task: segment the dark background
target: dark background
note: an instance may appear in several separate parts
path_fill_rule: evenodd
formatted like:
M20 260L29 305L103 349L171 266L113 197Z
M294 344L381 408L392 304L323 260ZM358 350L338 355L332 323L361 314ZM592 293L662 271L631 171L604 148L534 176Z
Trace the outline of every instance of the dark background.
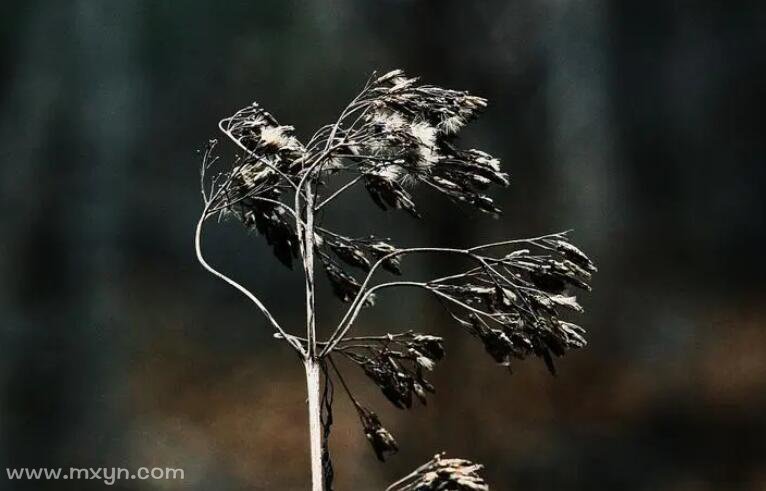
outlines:
M303 372L289 350L272 340L267 325L245 298L201 270L193 257L192 232L200 210L197 149L217 133L217 120L255 99L305 138L319 125L333 120L372 71L401 67L429 82L489 97L490 109L463 135L464 146L482 148L502 158L513 185L495 193L506 214L497 221L424 193L424 219L417 223L400 213L383 214L357 196L335 211L337 223L351 231L391 235L404 245L459 245L575 228L573 237L600 265L592 293L584 297L590 346L561 360L556 379L536 359L517 364L513 376L493 364L477 342L455 328L430 298L412 293L386 296L377 309L362 315L363 329L380 332L415 329L447 336L448 356L432 377L438 390L428 407L398 412L351 369L349 381L397 437L403 450L384 465L376 461L345 398L338 393L332 446L339 489L378 490L440 450L484 463L492 489L766 490L766 344L764 295L764 97L766 93L766 4L730 2L480 1L32 1L4 2L0 19L0 186L0 466L156 467L184 467L185 481L126 481L114 489L307 489L308 455ZM206 243L210 259L259 291L285 325L299 330L303 312L300 274L284 272L260 239L231 223L212 227ZM105 489L98 482L12 482L1 476L0 489ZM434 276L450 264L420 259L409 270ZM324 330L338 311L333 299L322 296Z

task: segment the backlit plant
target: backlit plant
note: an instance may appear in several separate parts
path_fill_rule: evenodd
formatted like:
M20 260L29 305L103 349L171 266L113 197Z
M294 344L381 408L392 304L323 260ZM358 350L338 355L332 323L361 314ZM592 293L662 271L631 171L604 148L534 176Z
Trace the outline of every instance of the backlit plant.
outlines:
M423 402L434 387L425 377L445 355L445 343L441 337L413 331L385 333L375 336L355 336L351 333L361 309L375 305L375 296L392 287L424 290L440 302L458 326L481 342L492 359L503 366L532 355L541 358L553 373L555 357L586 344L583 328L566 320L568 312L582 310L571 289L589 289L588 282L596 268L586 255L570 242L566 232L531 238L506 240L467 248L431 247L403 247L379 236L351 237L325 226L321 217L351 188L363 185L373 202L383 209L402 210L419 219L414 192L426 186L451 199L496 216L500 211L486 192L491 186L508 186L508 176L501 170L499 160L482 151L458 147L456 134L486 107L487 100L467 93L422 84L397 69L382 76L373 75L334 123L322 127L306 142L299 141L292 126L282 125L255 102L219 122L219 129L236 148L236 156L226 164L216 154L217 141L210 141L202 153L201 183L204 208L197 226L195 243L198 260L207 270L247 296L265 316L277 338L289 344L304 362L307 381L313 491L331 488L333 475L327 443L331 428L333 387L339 382L356 408L364 434L380 461L397 451L398 445L393 435L385 429L376 413L353 396L336 362L339 357L361 370L395 407L409 409L415 399ZM202 254L202 228L209 218L234 218L263 236L280 262L289 268L298 264L305 276L306 334L289 333L252 292L208 263ZM478 475L479 465L438 455L389 490L489 489ZM400 280L406 270L404 258L429 253L468 259L472 265L466 270L425 281ZM335 295L349 307L324 339L317 335L315 285L317 271L323 271Z

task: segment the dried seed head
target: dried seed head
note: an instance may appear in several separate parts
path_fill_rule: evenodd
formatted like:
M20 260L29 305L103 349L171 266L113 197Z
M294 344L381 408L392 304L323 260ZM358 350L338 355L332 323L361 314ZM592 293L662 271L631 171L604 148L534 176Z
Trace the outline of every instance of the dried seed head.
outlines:
M389 255L397 250L397 249L390 244L384 241L376 241L374 242L368 243L368 248L371 254L374 255L377 259L381 259L384 257ZM382 263L383 268L395 274L399 275L403 274L400 268L400 258L394 255L385 259Z
M413 395L425 405L427 393L434 392L434 387L425 379L424 371L431 371L444 356L443 340L439 337L419 334L403 333L365 341L354 340L349 346L339 345L338 350L351 360L358 364L392 404L401 409L412 407Z
M267 161L284 170L288 171L293 161L306 150L294 135L294 127L286 125L280 125L272 115L261 108L256 102L249 106L238 111L233 115L225 120L225 128L228 134L248 149L257 160Z
M429 371L432 371L435 366L435 362L432 359L425 356L416 356L416 361L420 367L421 367Z
M324 268L336 297L345 302L351 302L358 293L361 285L354 276L343 268L343 264L369 272L373 263L397 250L394 246L385 241L372 236L365 238L352 238L326 231L326 233L316 233L315 238L316 253ZM381 264L382 268L397 274L401 274L398 257L393 256L383 260ZM364 306L372 305L375 297L371 295ZM339 261L334 260L332 253Z
M265 126L260 133L260 138L261 144L265 147L276 151L283 150L299 150L301 147L297 139L290 134L295 128L291 126Z
M427 357L433 361L439 361L443 359L445 352L443 338L436 336L419 334L414 336L409 346Z
M335 295L344 302L351 302L357 295L361 288L361 284L352 276L347 273L334 261L328 256L320 251L318 255ZM374 294L369 294L364 306L370 306L374 304L375 298Z
M252 213L247 215L248 219L252 219L258 232L266 238L267 243L271 246L276 257L287 267L292 268L292 260L298 256L298 241L290 220L285 214L283 209L276 205L258 203L253 206Z
M311 223L312 214L361 180L374 202L383 209L402 209L419 218L413 194L416 184L426 185L453 200L469 204L482 211L496 215L501 212L485 191L492 185L509 185L508 175L501 171L500 161L482 150L456 148L456 133L486 108L487 100L463 92L422 84L397 69L370 82L335 124L323 126L304 146L295 136L293 126L280 125L273 116L254 103L221 122L221 130L246 152L235 159L231 169L212 181L210 193L202 192L207 212L232 215L264 236L280 260L290 267L301 242L295 229ZM540 238L496 243L464 250L450 250L470 257L480 265L466 272L425 283L406 282L428 289L446 303L457 322L480 340L491 357L502 366L531 355L542 358L554 374L553 357L586 345L585 330L561 318L568 311L583 312L571 288L590 289L589 281L596 268L592 261L562 233ZM427 393L435 390L424 377L445 355L441 337L409 333L343 338L358 312L351 309L347 324L341 326L321 354L337 351L359 365L396 407L409 409L415 396L425 405ZM348 303L361 296L362 285L344 266L370 271L376 261L393 273L400 274L400 254L408 253L374 237L355 240L314 225L315 243L305 251L316 252L336 296ZM445 459L440 454L402 481L401 490L487 490L487 486L477 473L481 466L459 459ZM351 396L360 416L367 437L380 460L397 451L396 440L381 424L375 413L363 407ZM324 195L325 178L348 170L356 176L328 197ZM500 257L489 256L488 250L521 242L529 246ZM202 183L204 189L208 157L216 143L210 142L203 157ZM281 201L283 189L295 194L296 210ZM374 296L364 295L365 305L373 304ZM346 117L353 114L355 121L350 124Z
M444 453L434 455L434 458L388 489L390 491L489 491L489 487L479 473L483 468L483 466L464 459L450 459L444 458Z
M407 78L401 70L395 70L374 80L368 91L369 110L362 119L366 123L350 137L344 148L352 149L350 158L365 177L365 184L373 200L383 208L401 208L417 216L413 199L401 186L411 186L421 182L457 201L468 203L483 211L495 214L499 212L489 197L479 192L491 183L508 184L507 176L500 171L498 161L485 153L474 150L462 151L453 147L450 142L456 132L476 116L486 105L486 100L461 91L451 90L429 85L418 85L418 78Z
M427 168L437 163L439 158L436 148L437 142L437 129L426 122L415 122L410 127L410 132L417 141L418 145L417 151L420 158L417 164L423 167Z
M391 166L386 168L374 170L365 173L365 185L372 199L381 209L385 210L389 208L404 209L417 218L421 217L416 209L410 193L398 182L395 174L391 173Z
M573 245L564 238L555 240L549 242L558 250L563 253L563 255L578 266L591 273L596 272L597 269L590 259L580 249Z
M584 337L585 329L575 324L563 321L557 319L555 324L561 336L566 342L567 345L578 348L586 346L587 342Z
M331 250L342 260L347 264L369 271L371 266L362 246L344 237L336 236L328 239L328 243Z
M377 457L381 461L385 461L386 457L397 453L398 449L398 445L395 439L391 433L383 427L376 413L366 408L359 406L359 413L365 435L372 447Z
M390 356L381 352L377 357L366 360L362 366L365 372L375 383L390 402L400 409L408 408L412 407L413 385L414 379L411 374L401 369L396 361Z
M466 122L461 116L457 115L451 115L443 118L438 124L438 129L446 135L450 135L456 133L465 126Z
M579 313L583 310L575 295L568 291L573 288L590 289L588 282L595 267L580 250L570 246L563 233L549 238L530 240L528 245L540 249L540 253L533 253L527 248L511 252L499 259L486 258L493 266L480 267L446 281L441 281L428 286L431 290L461 307L468 314L463 316L453 313L453 317L472 334L480 340L491 357L500 364L508 367L513 359L523 359L532 354L543 359L551 372L555 372L552 356L562 356L569 350L585 346L584 329L563 320L568 311ZM571 258L560 259L556 254Z

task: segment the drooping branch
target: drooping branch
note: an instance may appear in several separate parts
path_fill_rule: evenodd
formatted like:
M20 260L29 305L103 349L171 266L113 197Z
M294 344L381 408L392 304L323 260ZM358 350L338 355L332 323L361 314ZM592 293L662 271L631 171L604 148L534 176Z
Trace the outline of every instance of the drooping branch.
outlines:
M328 356L327 359L332 367L345 392L355 409L362 425L366 438L372 447L378 459L383 462L387 456L394 454L398 451L398 444L393 436L382 424L377 414L373 411L361 404L353 394L341 372L337 367L332 357Z
M326 348L322 351L322 355L329 353L346 334L352 326L361 308L372 294L383 287L387 288L393 286L411 286L424 287L425 283L409 282L403 282L391 283L369 288L369 284L377 270L387 261L408 255L417 254L453 254L467 257L478 262L482 261L481 257L471 252L471 249L440 248L434 247L422 247L420 248L410 248L394 250L378 259L369 270L354 299L328 341ZM462 273L454 278L463 277L466 273Z
M206 260L202 252L202 235L204 223L208 215L206 208L199 220L196 228L195 237L195 249L197 260L208 272L221 279L242 293L253 302L276 331L297 351L302 355L305 354L303 348L297 340L285 331L262 302L262 301L246 288L231 278L211 266Z
M481 340L488 351L497 362L508 365L511 358L524 358L531 353L543 358L550 371L555 372L551 354L560 356L568 349L585 346L582 327L562 320L564 310L582 311L575 297L565 292L570 287L589 289L587 282L595 268L587 257L568 241L564 232L528 239L509 241L466 249L434 248L401 249L390 254L401 255L421 253L460 255L471 259L478 265L464 272L424 282L403 281L391 282L370 286L371 279L381 262L373 265L346 313L322 351L323 355L332 352L346 336L369 297L381 289L397 287L414 287L428 291L444 302L450 314L459 324ZM535 255L528 249L515 250L501 257L492 257L479 253L489 249L521 243L544 251Z
M215 178L211 184L209 195L205 190L207 170L218 161L218 157L213 157L213 151L217 143L215 140L211 140L204 150L200 174L200 185L202 195L205 205L197 224L195 231L195 251L198 262L209 272L244 294L258 308L278 334L283 337L297 352L303 354L303 348L298 340L284 330L261 300L248 289L227 275L210 265L203 253L202 241L204 224L209 217L225 208L230 208L236 204L227 198L231 183L238 177L238 172L230 172L222 182L216 182ZM219 207L219 201L223 197L227 205ZM264 200L267 198L259 198L252 195L252 199Z

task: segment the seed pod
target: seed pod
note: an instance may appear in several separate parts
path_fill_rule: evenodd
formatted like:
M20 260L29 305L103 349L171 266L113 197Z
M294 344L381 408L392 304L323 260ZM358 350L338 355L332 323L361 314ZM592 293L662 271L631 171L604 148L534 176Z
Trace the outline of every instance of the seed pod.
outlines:
M376 413L364 407L360 407L360 417L365 435L372 447L378 459L383 462L387 456L397 453L398 449L398 445L395 439L391 433L383 427Z

